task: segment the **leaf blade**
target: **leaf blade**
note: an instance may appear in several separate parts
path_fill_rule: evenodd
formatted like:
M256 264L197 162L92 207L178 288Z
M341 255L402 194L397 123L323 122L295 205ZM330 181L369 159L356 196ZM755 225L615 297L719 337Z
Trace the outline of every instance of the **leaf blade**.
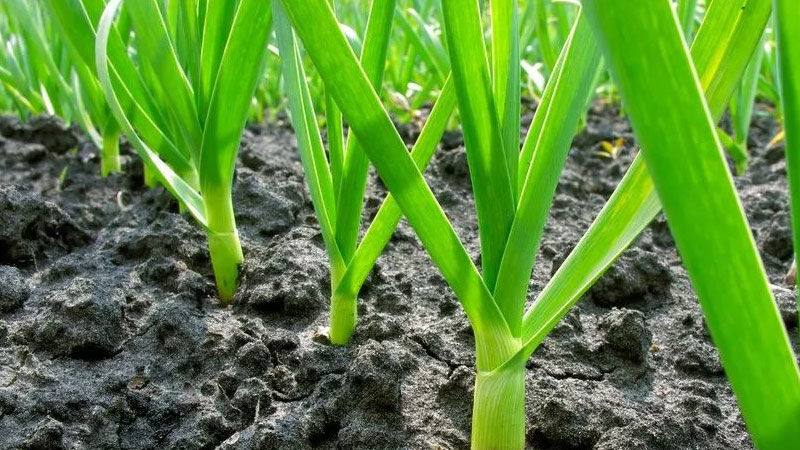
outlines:
M477 1L465 1L443 0L442 5L445 33L449 51L453 76L472 183L481 245L481 263L483 277L489 289L493 292L502 257L515 212L515 204L508 164L491 82L483 35L479 5Z

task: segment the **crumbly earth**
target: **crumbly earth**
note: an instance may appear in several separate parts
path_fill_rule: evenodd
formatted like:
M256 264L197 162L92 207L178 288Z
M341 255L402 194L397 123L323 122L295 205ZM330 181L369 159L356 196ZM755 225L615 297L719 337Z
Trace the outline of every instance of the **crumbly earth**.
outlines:
M0 449L468 449L474 369L473 336L461 308L406 223L402 223L362 292L358 327L351 347L329 347L318 332L326 324L330 289L326 258L290 130L283 126L251 127L246 133L237 172L235 203L246 259L241 288L232 308L217 306L204 235L162 189L145 189L140 164L124 146L124 174L100 179L97 150L55 120L41 117L25 124L8 117L0 120L0 291ZM753 449L664 219L660 217L571 311L529 360L527 380L527 444L534 449ZM632 132L615 108L597 103L588 116L588 127L577 138L559 185L531 284L532 296L541 289L593 219L635 155ZM790 264L792 250L783 148L764 149L777 127L760 106L751 141L754 156L749 172L736 179L783 316L796 349L797 304L782 278ZM427 173L430 183L471 253L477 255L477 236L461 135L449 132ZM365 218L374 214L385 192L375 177L371 177ZM617 160L599 156L601 140L625 139ZM415 131L404 128L406 139L414 139Z

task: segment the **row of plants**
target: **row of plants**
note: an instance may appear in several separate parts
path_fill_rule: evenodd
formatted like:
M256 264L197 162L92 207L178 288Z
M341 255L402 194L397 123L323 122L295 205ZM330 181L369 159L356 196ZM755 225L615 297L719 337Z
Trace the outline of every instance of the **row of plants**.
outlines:
M102 169L104 175L120 170L117 145L121 129L114 122L97 86L80 55L75 55L64 41L64 25L55 19L47 2L26 2L19 0L7 0L2 6L0 48L0 111L27 117L44 113L60 116L68 122L77 122L105 157ZM447 50L442 38L439 3L419 0L399 0L386 59L388 71L382 87L382 100L393 116L402 122L418 122L444 86L449 69ZM518 18L521 86L523 98L540 101L545 85L575 19L575 13L568 3L538 0L519 5ZM730 102L731 123L728 132L719 130L724 146L734 160L740 173L746 169L748 129L755 99L759 98L776 106L781 105L778 87L774 27L768 26L742 80ZM288 105L283 89L283 79L274 34L267 45L270 52L253 98L248 120L254 123L266 121L275 122ZM368 10L354 0L339 0L334 8L340 25L356 53L360 51L367 24ZM691 40L705 11L704 1L688 0L675 4L684 35ZM329 105L321 79L311 70L309 84L313 101L320 106L319 120L323 125L329 116L338 117L334 105ZM597 72L594 92L602 101L617 102L620 94L602 65ZM126 36L126 44L135 49L129 20L123 17L121 33ZM779 145L783 139L783 133L777 133L771 145ZM770 111L781 122L780 107ZM482 4L485 15L490 11Z
M774 141L785 139L795 238L800 238L800 65L800 8L791 0L670 1L666 0L584 0L577 2L494 0L375 0L368 2L333 0L50 0L43 2L0 0L0 106L22 115L53 113L79 125L100 150L103 176L120 170L119 137L124 135L143 162L148 185L165 187L205 232L221 304L232 302L244 257L236 228L232 191L237 153L246 122L273 119L284 111L290 118L331 269L330 341L345 346L356 328L358 292L404 216L462 305L475 333L476 373L471 446L477 449L517 449L525 447L525 362L564 315L663 209L699 299L709 328L755 444L764 450L800 447L800 372L734 186L724 149L739 172L746 170L748 130L756 96L774 103L784 130ZM559 177L590 103L598 97L622 103L642 150L597 218L543 290L529 293L529 282ZM480 267L472 260L423 176L445 130L457 125L463 133L479 228ZM390 192L363 234L361 221L370 164ZM402 140L393 119L421 123L421 133L410 150ZM529 129L522 134L523 97L538 102ZM730 111L730 133L717 127L725 111Z

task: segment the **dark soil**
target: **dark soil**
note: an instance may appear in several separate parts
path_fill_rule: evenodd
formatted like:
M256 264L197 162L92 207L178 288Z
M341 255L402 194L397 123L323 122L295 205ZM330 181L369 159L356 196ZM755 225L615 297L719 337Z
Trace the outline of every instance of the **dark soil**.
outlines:
M25 124L6 117L0 125L0 247L0 449L468 449L474 366L473 336L462 310L408 226L402 224L361 294L359 325L352 346L338 349L325 344L318 331L326 324L330 289L326 260L290 130L279 126L250 128L245 137L237 174L236 207L247 263L234 307L217 306L204 235L162 189L145 189L138 160L126 152L123 175L100 179L96 150L53 119L41 118ZM657 219L554 331L528 362L527 439L531 449L748 449L753 448L663 218ZM539 291L595 216L634 156L632 131L614 108L597 104L589 116L589 127L577 138L557 193L532 282L532 294ZM790 264L792 247L782 149L763 149L777 128L762 108L753 128L751 169L737 181L793 344L797 345L797 304L782 278ZM477 236L464 153L458 133L448 133L427 177L470 251L477 255ZM626 145L616 160L598 156L601 141L624 137ZM385 191L374 177L370 183L366 215L374 213Z

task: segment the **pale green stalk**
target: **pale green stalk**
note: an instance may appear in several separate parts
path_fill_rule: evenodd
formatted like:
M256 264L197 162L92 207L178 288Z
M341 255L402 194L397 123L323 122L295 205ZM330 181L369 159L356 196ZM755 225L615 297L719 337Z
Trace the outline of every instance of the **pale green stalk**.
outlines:
M120 37L114 34L113 24L123 0L111 0L104 11L97 27L97 41L94 50L98 75L114 116L152 175L171 192L204 229L208 238L209 252L221 303L226 304L233 300L243 255L235 223L232 190L235 162L242 134L265 63L272 15L271 3L260 0L241 0L237 2L202 1L206 4L172 13L156 0L126 0L126 11L136 35L138 68L133 64ZM88 21L92 14L63 2L64 12L73 15L76 21ZM120 76L125 71L131 76Z

